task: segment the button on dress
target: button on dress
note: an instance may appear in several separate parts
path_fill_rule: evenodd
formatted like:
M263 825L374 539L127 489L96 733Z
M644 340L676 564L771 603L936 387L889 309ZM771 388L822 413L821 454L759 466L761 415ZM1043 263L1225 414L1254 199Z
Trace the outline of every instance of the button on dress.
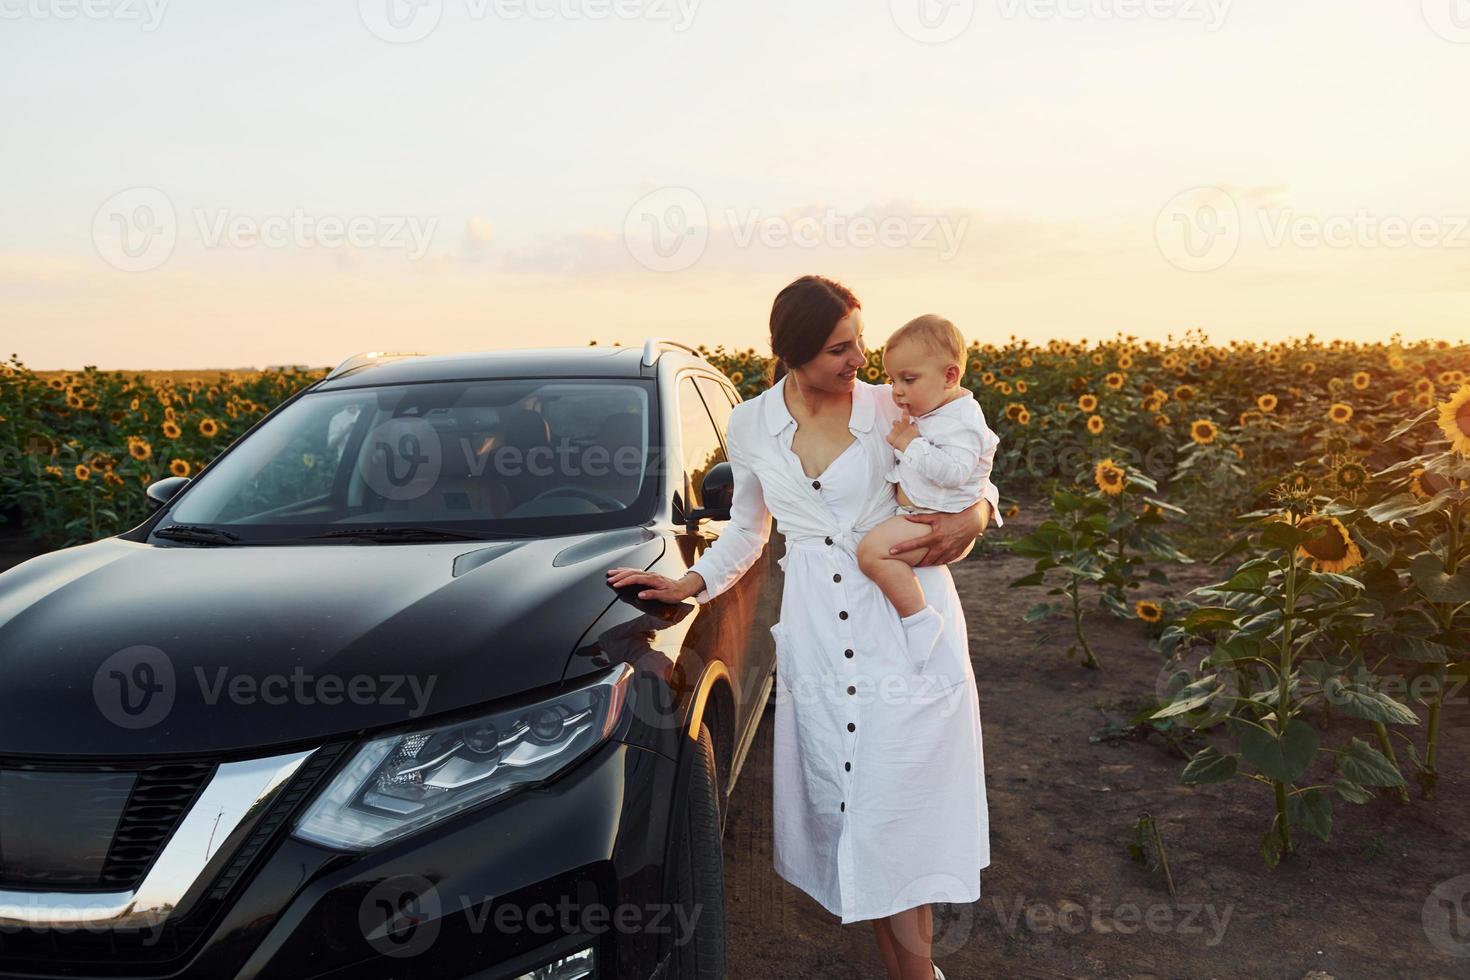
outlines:
M857 564L855 549L864 532L896 512L893 484L886 479L894 458L885 436L900 413L887 385L856 384L849 427L856 439L819 476L807 476L791 447L797 426L784 403L784 379L733 409L726 438L736 485L731 519L693 567L708 586L695 599L706 603L734 584L760 555L775 517L788 544L779 622L774 626L778 677L774 738L773 830L775 871L846 923L877 918L930 902L968 903L980 899L980 871L989 864L989 838L978 696L969 656L965 618L947 566L915 568L926 598L943 618L944 630L922 671L911 663L897 611ZM999 502L993 483L986 498Z

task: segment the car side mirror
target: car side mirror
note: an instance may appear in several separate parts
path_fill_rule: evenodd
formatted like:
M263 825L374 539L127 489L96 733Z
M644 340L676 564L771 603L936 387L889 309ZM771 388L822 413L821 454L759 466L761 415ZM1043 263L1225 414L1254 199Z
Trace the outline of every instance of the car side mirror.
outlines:
M702 482L701 498L705 506L688 514L687 523L692 524L702 519L726 521L730 520L734 493L734 481L733 470L729 462L718 462L705 475Z
M191 480L187 477L167 477L151 484L147 487L146 492L150 513L155 512L174 498Z

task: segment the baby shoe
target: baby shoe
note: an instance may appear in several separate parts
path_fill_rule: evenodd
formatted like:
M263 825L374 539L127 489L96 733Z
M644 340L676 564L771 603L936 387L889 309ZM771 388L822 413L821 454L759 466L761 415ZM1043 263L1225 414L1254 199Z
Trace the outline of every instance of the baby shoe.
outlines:
M915 670L922 672L930 657L942 632L943 620L932 605L927 605L922 609L910 616L899 619L904 631L909 656Z

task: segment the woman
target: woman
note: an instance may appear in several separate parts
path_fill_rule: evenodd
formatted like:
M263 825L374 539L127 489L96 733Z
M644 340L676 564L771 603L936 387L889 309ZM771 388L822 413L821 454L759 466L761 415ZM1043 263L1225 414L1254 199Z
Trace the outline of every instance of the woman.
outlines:
M930 549L915 570L927 600L943 618L942 632L922 670L915 670L903 625L893 607L858 567L854 549L865 531L897 512L893 484L885 480L894 456L885 436L901 415L888 387L857 380L867 363L860 304L847 288L823 278L808 275L778 294L770 317L775 380L764 393L734 408L727 429L728 452L735 479L731 522L679 581L631 568L609 569L610 586L647 585L640 598L705 603L732 586L761 555L774 514L787 543L780 621L774 627L779 682L774 737L774 865L777 872L847 923L871 918L888 976L894 980L944 980L931 960L932 901L975 902L980 896L980 870L990 862L979 711L962 607L945 563L963 557L988 523L999 500L985 499L960 514L920 514L908 519L932 525L931 532L893 550Z

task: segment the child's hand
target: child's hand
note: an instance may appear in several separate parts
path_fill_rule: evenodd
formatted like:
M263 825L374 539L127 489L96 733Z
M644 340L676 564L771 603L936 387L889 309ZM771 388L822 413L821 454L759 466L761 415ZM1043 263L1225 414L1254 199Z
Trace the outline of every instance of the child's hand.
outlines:
M886 437L887 442L899 451L905 450L911 441L920 435L917 425L910 416L905 414L902 418L895 420L890 432Z

